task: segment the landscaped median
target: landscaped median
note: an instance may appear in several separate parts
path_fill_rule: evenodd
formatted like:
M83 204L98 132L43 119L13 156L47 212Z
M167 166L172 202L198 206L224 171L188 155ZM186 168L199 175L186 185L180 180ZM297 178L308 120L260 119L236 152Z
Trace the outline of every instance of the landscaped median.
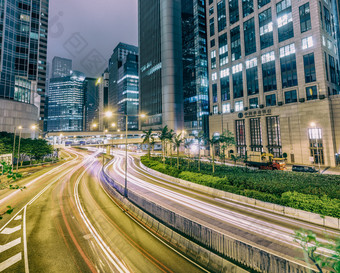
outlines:
M174 166L170 166L171 161L168 157L163 165L161 157L151 157L143 156L140 161L147 167L165 174L184 180L232 193L263 201L319 214L325 216L340 218L340 176L298 173L278 171L266 171L254 170L246 168L223 166L215 166L215 172L213 175L211 164L201 162L201 167L199 172L197 161L192 161L188 162L187 159L181 159L179 170Z

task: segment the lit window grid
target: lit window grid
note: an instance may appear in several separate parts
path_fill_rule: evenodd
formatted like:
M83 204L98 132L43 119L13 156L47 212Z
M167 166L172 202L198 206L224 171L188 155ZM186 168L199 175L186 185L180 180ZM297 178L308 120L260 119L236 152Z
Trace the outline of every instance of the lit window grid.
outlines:
M288 50L281 51L281 56L280 55L280 53L279 48L277 51L272 50L271 54L265 55L263 55L268 53L264 53L259 60L262 63L270 62L271 61L275 61L276 65L277 66L278 62L275 57L280 57L294 53L294 47L293 49L289 48ZM300 32L294 31L294 37L289 39L288 41L294 41L295 51L299 51L304 49L302 45L302 38L303 38ZM272 2L269 3L264 6L264 9L268 9L268 7L272 7L272 12L270 12L274 15L276 13L276 9L274 8L276 3ZM215 33L215 38L217 38L223 34L229 33L231 29L232 29L236 26L227 24L227 30L229 30L225 33L223 32L221 33ZM284 6L283 5L283 9L289 7L291 10L291 4L293 4L293 9L297 8L301 5L300 3L295 6L296 3L291 1L287 1L288 5ZM316 41L311 36L307 42L308 48L315 46ZM245 59L243 55L244 41L241 41L242 49L242 54L241 58L242 62L245 66L246 70L247 68L247 64ZM225 69L222 65L220 56L216 56L219 58L220 63L220 67L216 73L220 72L220 77L224 72L221 71ZM280 45L288 43L285 41L277 43L277 39L274 39L274 43L274 47L278 47L276 46ZM294 22L300 23L300 18L298 13L296 17L296 15L294 15ZM277 81L280 81L280 75L279 73L281 72L280 67L277 67L277 76ZM303 62L301 65L301 61L300 60L298 64L297 63L298 69L303 68ZM232 69L233 63L232 61L229 65L225 63L222 64L224 65L228 65L227 69L228 68ZM281 92L283 91L281 87L277 87L274 91L277 92ZM332 45L334 52L337 52L336 48L333 46L335 46L335 42L333 42ZM299 86L304 85L304 81L301 76L301 85L299 81ZM256 38L256 39L258 43L259 36L258 29L257 31ZM312 28L313 32L304 32L307 33L314 33L315 28L314 24ZM325 39L327 47L331 47L329 42L327 46L327 38ZM240 18L240 26L242 29L242 18ZM257 14L256 9L253 14L256 18ZM264 94L262 88L261 86L260 89L261 94ZM311 15L315 15L315 11L312 10ZM278 27L277 22L273 25L277 27ZM274 38L277 34L277 32L274 33ZM258 48L257 53L261 52ZM272 26L268 29L272 30ZM321 79L317 79L319 80L323 80L321 75ZM231 101L235 98L231 97ZM278 98L278 102L282 101ZM318 10L316 15L319 15ZM277 19L280 16L276 16ZM299 56L299 52L298 52L297 56ZM298 77L299 77L300 80L300 74ZM245 19L243 22L246 21ZM303 86L300 87L304 88ZM323 31L320 32L323 33ZM300 38L300 40L297 39ZM318 48L315 49L318 50ZM219 50L218 53L220 53ZM283 14L278 14L281 15Z

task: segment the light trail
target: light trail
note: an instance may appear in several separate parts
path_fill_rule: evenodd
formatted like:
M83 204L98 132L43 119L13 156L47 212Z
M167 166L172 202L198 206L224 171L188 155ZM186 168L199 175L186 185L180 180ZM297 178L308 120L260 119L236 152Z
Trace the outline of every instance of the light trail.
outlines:
M145 178L158 182L165 179L157 178L153 180L154 175L150 174L146 175L136 170L136 165L131 155L129 158L129 168L133 168L136 173L140 175L141 179L130 173L128 175L128 183L148 190L166 199L170 200L208 217L213 217L216 219L241 228L244 230L263 236L271 240L285 244L295 248L301 248L298 244L294 242L292 235L295 231L292 229L286 228L279 225L264 221L236 212L202 201L196 199L164 188L151 183L145 182ZM119 181L121 182L124 177L123 162L123 156L118 152L112 163L113 171L120 177ZM274 215L277 219L280 218L280 221L286 221L288 220L297 224L301 224L301 222L295 221L283 216ZM253 208L251 213L266 214L270 217L274 216L273 214L267 213ZM335 253L325 248L319 248L319 251L326 255ZM244 206L243 207L239 205L237 208L249 210L249 208ZM323 243L328 241L320 239ZM104 170L107 172L108 165ZM169 205L165 205L170 209ZM179 185L175 185L179 188Z

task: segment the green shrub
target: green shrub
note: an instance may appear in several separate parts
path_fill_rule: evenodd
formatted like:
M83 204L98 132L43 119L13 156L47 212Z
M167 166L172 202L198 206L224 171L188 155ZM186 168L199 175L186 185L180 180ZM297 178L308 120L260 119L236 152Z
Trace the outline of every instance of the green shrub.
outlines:
M170 160L167 158L164 165L161 157L154 157L149 159L145 156L140 159L144 165L155 170L171 176L199 184L263 201L291 207L329 216L340 217L340 180L339 176L273 171L263 171L244 168L224 166L216 166L215 174L212 176L212 171L211 164L203 162L201 164L201 172L198 172L197 161L192 160L190 169L187 166L187 160L181 159L180 169L170 166Z

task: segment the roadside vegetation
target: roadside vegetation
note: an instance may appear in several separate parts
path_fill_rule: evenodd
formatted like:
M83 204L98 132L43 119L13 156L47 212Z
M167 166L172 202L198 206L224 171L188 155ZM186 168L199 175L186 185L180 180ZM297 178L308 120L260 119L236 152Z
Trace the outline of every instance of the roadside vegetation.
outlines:
M336 273L340 272L340 237L334 240L330 240L325 243L318 240L316 235L312 231L306 230L295 231L295 233L293 236L295 242L299 243L305 254L305 260L308 264L312 263L317 269L319 273L328 272ZM325 256L318 253L318 248L322 247L328 249L332 251L332 254Z
M212 166L212 164L191 159L179 158L179 167L172 165L172 159L167 157L163 161L161 157L153 157L143 156L141 160L144 165L155 170L171 176L210 187L272 203L312 212L325 216L330 216L340 218L340 180L338 176L275 171L267 171L236 167L231 167L223 165L218 165Z

